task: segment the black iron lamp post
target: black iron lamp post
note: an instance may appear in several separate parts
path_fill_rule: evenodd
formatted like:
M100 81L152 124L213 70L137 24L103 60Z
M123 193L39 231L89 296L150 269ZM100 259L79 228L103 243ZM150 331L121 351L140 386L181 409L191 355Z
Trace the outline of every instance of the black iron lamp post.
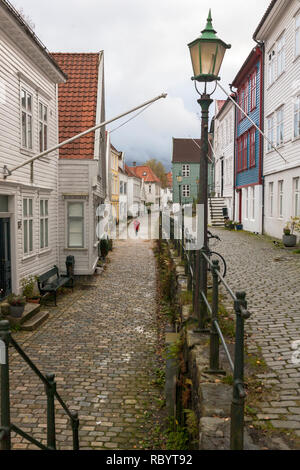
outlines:
M207 253L208 247L207 231L208 221L208 136L209 108L212 102L211 96L214 91L208 95L207 90L207 83L220 80L219 73L226 50L231 47L216 36L216 31L213 29L211 11L210 9L205 29L200 36L188 45L190 52L194 75L191 79L195 81L195 86L200 98L198 101L202 111L201 132L200 176L199 180L197 204L204 205L204 242L202 250ZM200 330L203 330L207 315L207 309L200 292L207 294L207 264L201 255L199 249L196 254L196 278L195 307L196 313L199 319L199 324ZM197 89L196 82L204 82L204 91L201 95Z

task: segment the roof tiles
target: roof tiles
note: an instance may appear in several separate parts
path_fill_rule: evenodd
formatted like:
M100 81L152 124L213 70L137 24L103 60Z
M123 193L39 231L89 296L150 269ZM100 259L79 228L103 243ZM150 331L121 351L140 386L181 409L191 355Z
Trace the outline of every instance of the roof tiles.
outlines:
M132 172L138 177L142 179L144 179L145 182L158 183L160 184L160 180L149 166L136 166L134 167L129 167Z

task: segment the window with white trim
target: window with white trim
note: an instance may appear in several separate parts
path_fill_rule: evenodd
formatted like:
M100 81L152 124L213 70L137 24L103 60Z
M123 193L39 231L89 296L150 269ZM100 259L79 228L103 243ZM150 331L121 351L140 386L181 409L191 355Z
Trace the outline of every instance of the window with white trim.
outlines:
M31 198L23 198L23 251L25 255L27 255L33 252L33 199Z
M249 219L249 188L247 188L245 189L246 195L246 217L244 218Z
M277 76L279 77L281 74L285 69L285 35L283 34L277 43Z
M26 149L33 150L33 95L23 88L21 88L21 146Z
M300 136L300 95L294 99L294 136L295 138Z
M182 188L182 196L185 197L189 197L190 195L190 185L183 185Z
M269 117L267 121L268 125L268 140L269 138L268 146L268 150L272 150L272 145L274 145L274 115L273 115Z
M276 142L277 146L278 146L284 142L284 108L282 107L277 111L276 116L276 120L277 130L276 134L277 134Z
M48 107L41 102L39 102L39 148L40 152L47 150L48 146Z
M68 221L68 236L67 240L68 248L84 248L84 202L68 202L68 209L67 207L68 215L67 217Z
M41 249L48 248L49 244L48 240L49 238L48 234L49 226L48 211L49 201L46 199L41 199L40 202L40 247Z
M278 183L278 214L279 218L282 218L283 216L283 180L280 180Z
M189 177L190 175L190 165L188 165L184 164L186 165L182 165L182 176L185 177Z
M300 56L300 13L298 13L298 14L295 18L295 54L296 58L299 54Z
M293 188L294 198L293 196L294 202L294 216L300 216L300 178L298 177L293 179Z
M269 216L272 217L273 217L274 203L274 184L275 183L271 182L269 184Z
M269 54L268 55L268 84L270 85L274 82L276 77L275 74L275 67L276 59L275 50L271 50Z
M255 188L253 185L251 188L251 219L254 220L255 220Z
M120 181L120 194L123 194L123 181Z

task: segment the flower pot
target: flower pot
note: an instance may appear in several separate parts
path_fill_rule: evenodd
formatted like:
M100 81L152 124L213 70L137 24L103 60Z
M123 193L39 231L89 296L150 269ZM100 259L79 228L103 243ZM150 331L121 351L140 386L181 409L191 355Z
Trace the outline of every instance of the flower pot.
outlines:
M291 234L289 235L283 235L282 240L285 247L293 247L295 246L297 242L297 238L296 235Z
M235 229L238 230L242 230L243 229L243 225L241 224L239 224L235 226Z
M20 318L22 315L24 311L25 307L25 305L20 305L16 306L10 305L10 316L14 318Z
M37 297L33 298L28 298L26 299L28 303L32 303L39 304L40 302L40 297Z

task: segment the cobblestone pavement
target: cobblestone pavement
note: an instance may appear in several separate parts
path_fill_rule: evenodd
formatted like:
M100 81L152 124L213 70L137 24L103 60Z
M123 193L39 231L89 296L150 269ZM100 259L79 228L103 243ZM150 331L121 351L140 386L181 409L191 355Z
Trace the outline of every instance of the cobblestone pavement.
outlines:
M285 428L293 431L300 437L300 354L298 354L298 364L292 363L292 354L297 352L292 348L292 342L300 340L300 257L276 247L261 237L241 232L233 232L222 229L213 229L213 232L219 235L222 242L215 245L212 249L221 253L226 258L228 270L227 280L234 291L243 290L247 292L248 307L252 314L251 318L246 321L246 330L251 331L251 336L248 342L248 351L257 349L254 343L260 347L264 358L268 366L272 369L272 373L261 375L271 392L269 401L260 404L261 412L257 417L262 420L268 417L275 428ZM300 341L298 348L300 350Z
M43 373L55 372L58 391L71 410L78 411L80 420L80 446L84 449L128 449L139 448L141 443L147 436L151 420L149 416L157 407L155 399L160 395L153 382L157 333L156 326L156 285L155 262L151 242L139 240L117 241L106 270L100 275L92 278L93 282L86 290L67 295L59 303L60 309L50 309L50 319L34 333L17 332L14 336ZM43 386L16 353L11 352L11 370L12 422L45 443L46 425L46 404ZM72 448L72 435L68 420L57 405L57 447L63 449ZM19 437L13 436L13 448L35 448Z

